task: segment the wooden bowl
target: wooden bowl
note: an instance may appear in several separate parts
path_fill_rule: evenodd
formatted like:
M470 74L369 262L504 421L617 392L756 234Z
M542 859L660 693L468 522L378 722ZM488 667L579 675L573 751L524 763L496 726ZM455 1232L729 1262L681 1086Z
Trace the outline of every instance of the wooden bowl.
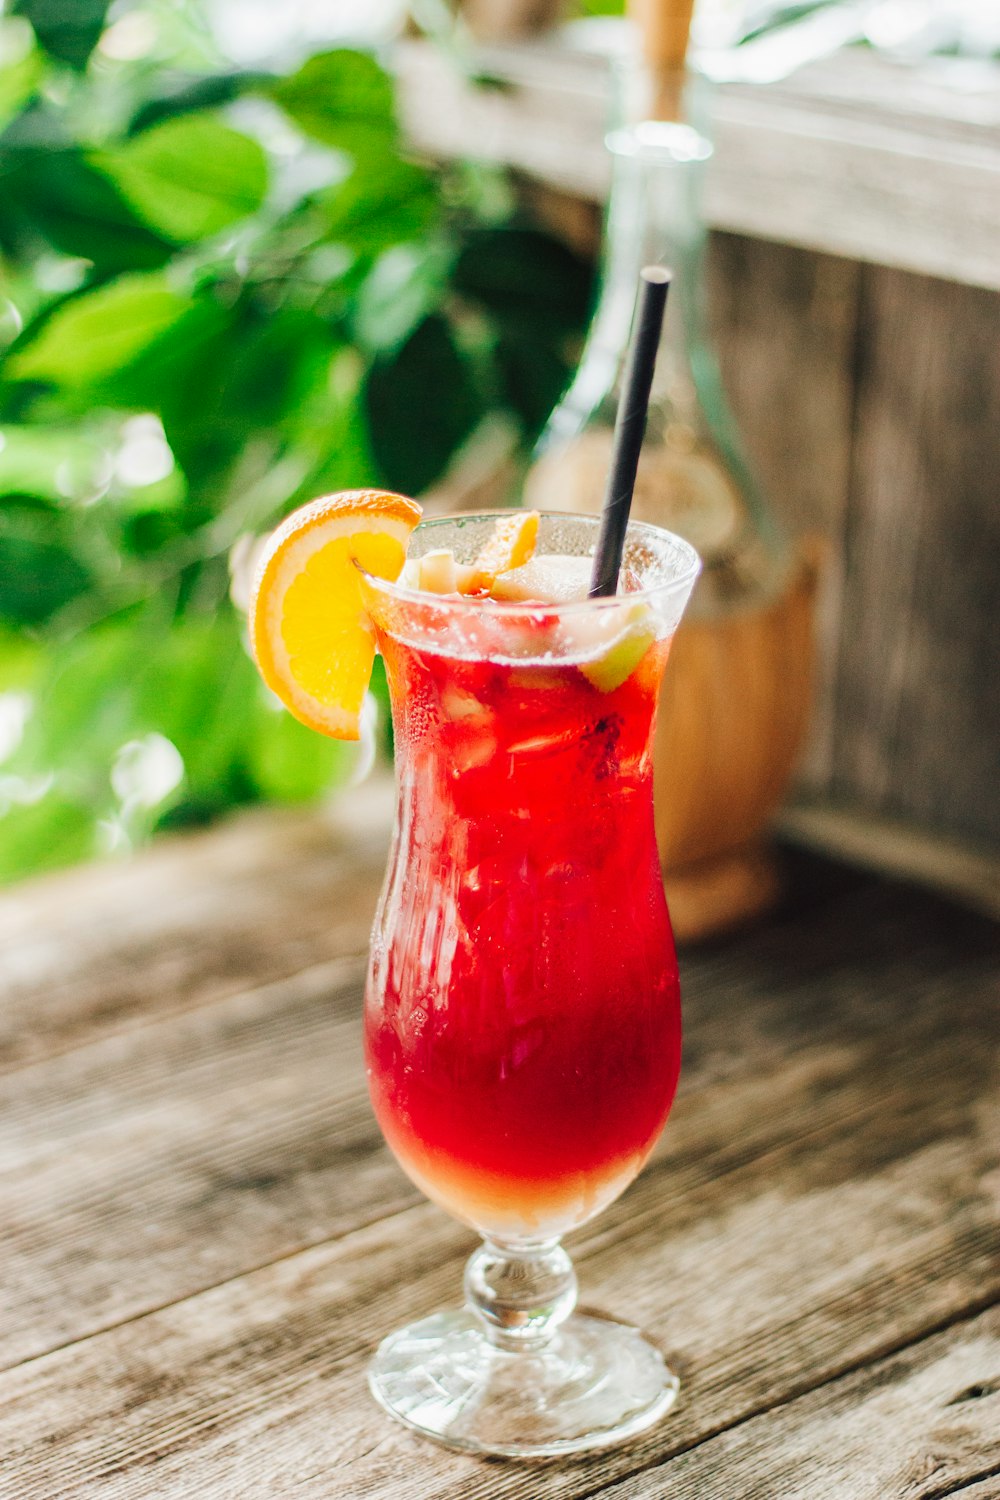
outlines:
M677 940L693 941L750 919L772 904L779 887L763 838L766 825L783 798L805 735L811 704L814 658L814 614L820 552L817 542L801 543L789 579L779 595L753 607L683 622L674 641L660 699L654 747L656 833Z

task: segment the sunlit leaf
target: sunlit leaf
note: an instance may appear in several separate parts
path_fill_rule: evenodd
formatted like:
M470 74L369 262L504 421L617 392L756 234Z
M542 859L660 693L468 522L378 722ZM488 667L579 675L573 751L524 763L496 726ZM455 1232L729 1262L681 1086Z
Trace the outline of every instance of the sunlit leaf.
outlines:
M259 209L267 188L267 160L257 141L204 114L167 120L137 136L113 153L103 153L96 162L147 224L178 242L198 241Z
M23 22L5 22L0 19L0 124L4 125L30 99L41 79L43 71L43 60L40 52L32 47L8 61L4 57L4 45L7 40L5 26L24 26Z
M113 383L118 404L161 412L175 402L203 410L212 390L213 370L220 345L224 346L235 321L234 313L208 292L189 301L176 319L168 324L125 365L116 370ZM167 439L174 445L170 432Z
M353 328L362 346L372 351L389 350L397 348L425 317L439 305L446 287L449 264L446 256L424 246L407 244L392 247L380 256L358 292L353 320Z
M362 253L377 253L394 244L423 238L439 214L439 199L433 176L424 168L395 156L372 164L361 161L345 179L321 195L317 200L325 221L327 238L341 242Z
M305 133L360 160L367 157L373 167L395 144L397 135L391 79L371 56L354 50L337 49L309 58L297 72L270 85L267 91Z
M252 88L268 86L272 76L258 72L234 70L191 78L185 76L155 80L159 90L138 107L129 124L127 135L136 135L168 119L219 107L234 100Z
M137 730L159 732L176 746L185 764L186 795L222 810L233 797L234 770L245 760L246 715L257 689L256 673L240 641L237 619L229 608L212 617L194 617L178 622L157 642L150 643L148 659L139 666L135 676L133 716Z
M5 372L9 378L47 381L58 386L100 386L181 317L190 301L171 290L161 276L134 274L64 302L36 333L7 357Z
M70 771L79 785L89 777L101 782L102 805L106 798L106 780L112 754L131 734L132 724L130 702L136 665L143 661L145 646L127 620L92 630L47 652L47 664L37 684L38 707L31 719L14 769L30 775L55 771Z
M0 165L3 169L3 190L0 194L0 220L8 240L23 244L26 255L39 248L39 238L64 254L88 259L104 275L130 270L151 269L165 264L175 247L145 224L106 176L88 163L81 151L73 149L49 149L41 145L32 150L0 150Z
M36 638L27 636L12 629L0 627L0 693L26 688L34 682L43 665L44 648Z
M0 881L74 862L97 852L97 822L113 810L114 800L109 778L112 757L129 736L130 671L136 659L136 644L128 627L94 631L52 652L32 686L37 701L18 751L2 768L3 776L11 778L6 796L0 797ZM35 789L50 787L39 797Z
M104 446L93 437L72 428L47 423L39 426L5 426L0 434L0 495L27 494L55 501L78 496L87 497L98 486L107 460Z
M337 383L328 377L296 416L295 430L299 444L314 455L314 461L295 494L289 497L289 503L301 503L323 493L376 483L379 478L378 466L373 455L363 401L363 393L358 384L336 388Z
M55 786L42 798L22 804L13 802L4 809L0 802L0 883L62 867L92 856L96 851L96 820L91 810Z

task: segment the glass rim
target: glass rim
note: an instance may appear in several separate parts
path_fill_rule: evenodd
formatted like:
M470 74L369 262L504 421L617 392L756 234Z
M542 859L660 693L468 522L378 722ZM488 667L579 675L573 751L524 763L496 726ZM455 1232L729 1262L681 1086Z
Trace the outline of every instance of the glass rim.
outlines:
M494 599L477 595L441 594L415 588L372 574L356 563L368 586L390 599L410 605L419 605L454 611L458 615L488 614L508 618L536 614L543 608L547 614L578 615L620 608L622 604L647 604L690 591L703 567L695 547L676 533L650 523L629 520L626 535L661 539L672 545L683 567L647 587L607 596L555 602ZM518 506L498 509L462 511L431 517L418 523L413 535L464 521L494 522L518 513ZM600 516L580 512L540 510L538 516L560 522L585 522L597 532Z

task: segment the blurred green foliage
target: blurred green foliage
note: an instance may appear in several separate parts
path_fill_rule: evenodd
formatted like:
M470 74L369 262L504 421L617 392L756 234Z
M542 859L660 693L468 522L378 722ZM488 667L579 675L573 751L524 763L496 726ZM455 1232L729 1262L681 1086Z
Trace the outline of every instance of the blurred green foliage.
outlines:
M494 175L466 167L435 173L404 155L390 78L372 55L338 48L278 76L223 67L193 0L154 0L115 9L109 26L104 0L19 0L0 25L0 880L132 844L160 826L206 819L242 802L315 798L355 769L358 751L313 736L276 708L247 658L241 617L229 602L229 552L308 497L369 482L416 494L434 483L484 421L502 414L528 445L560 392L589 303L589 272L562 244L520 220L508 186Z

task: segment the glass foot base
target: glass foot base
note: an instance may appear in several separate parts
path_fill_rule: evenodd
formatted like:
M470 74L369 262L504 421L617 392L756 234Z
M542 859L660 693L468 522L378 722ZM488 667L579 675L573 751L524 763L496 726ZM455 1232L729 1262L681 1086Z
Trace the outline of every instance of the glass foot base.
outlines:
M456 1449L517 1457L541 1457L615 1445L653 1424L672 1406L680 1384L658 1351L638 1329L600 1316L573 1314L543 1346L509 1352L492 1344L475 1313L464 1310L435 1315L413 1324L383 1340L369 1370L369 1384L377 1400L395 1417L416 1431Z

